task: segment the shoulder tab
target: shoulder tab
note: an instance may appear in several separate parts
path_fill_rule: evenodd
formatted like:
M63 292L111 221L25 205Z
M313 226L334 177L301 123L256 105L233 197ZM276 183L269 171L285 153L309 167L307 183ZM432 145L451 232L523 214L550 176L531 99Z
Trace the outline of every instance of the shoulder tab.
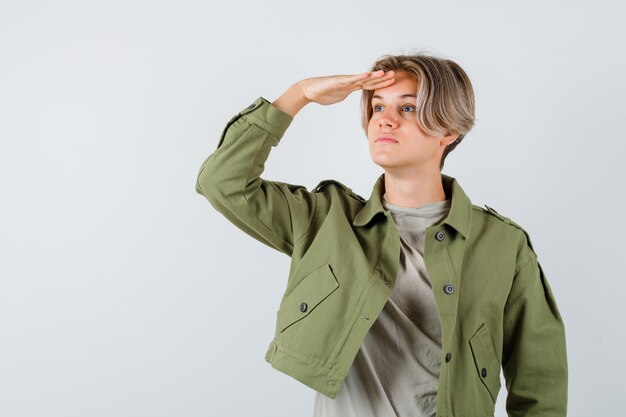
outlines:
M504 216L500 214L494 209L490 207L485 204L487 211L504 222L513 226L523 231L526 236L528 244L532 251L535 252L529 236L528 232L515 222L508 217Z
M366 203L367 201L366 199L358 194L351 190L350 191L350 195L363 203Z
M313 192L317 192L319 191L325 186L331 183L333 183L345 190L349 189L348 188L347 186L336 180L332 179L328 179L321 181L318 185L313 188Z
M507 223L508 223L510 219L498 213L496 210L486 204L484 205L488 212L490 213L501 220Z
M332 183L338 186L351 196L363 202L367 201L362 197L353 191L349 187L342 183L336 180L332 179L327 179L322 181L318 185L313 188L313 192L318 192L327 185Z

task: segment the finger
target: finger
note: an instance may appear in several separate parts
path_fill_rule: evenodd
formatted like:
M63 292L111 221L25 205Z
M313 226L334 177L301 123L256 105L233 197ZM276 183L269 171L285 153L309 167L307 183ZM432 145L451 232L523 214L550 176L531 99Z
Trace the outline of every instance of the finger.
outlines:
M395 74L393 70L387 72L385 73L382 69L377 71L358 74L361 76L367 73L367 77L359 80L353 80L349 83L348 88L352 92L362 89L373 89L378 88L389 85L393 83ZM381 84L381 82L385 82L387 81L392 81L385 83Z
M387 80L394 77L395 75L394 71L389 71L385 73L384 74L383 70L380 70L369 74L371 75L368 77L357 82L361 84L362 85L369 83L376 82L383 80Z
M394 83L395 79L391 78L393 79L390 79L375 83L371 83L367 84L361 86L361 88L368 90L373 90L378 88L382 88L390 85Z
M366 81L383 78L383 77L387 76L388 73L385 73L384 70L376 70L378 71L368 72L368 76L361 81Z
M385 87L391 85L395 82L395 78L388 78L390 79L381 80L377 80L365 83L360 84L359 87L365 89L372 89Z
M366 83L362 83L355 85L349 87L352 92L363 89L368 90L372 90L388 86L395 82L395 78L391 78L384 80L377 80L370 82Z
M349 82L354 82L369 78L369 72L365 72L359 74L347 76L346 79Z
M387 79L374 80L370 82L365 83L364 85L367 86L372 86L381 85L383 84L388 85L392 84L396 81L395 77L391 77Z

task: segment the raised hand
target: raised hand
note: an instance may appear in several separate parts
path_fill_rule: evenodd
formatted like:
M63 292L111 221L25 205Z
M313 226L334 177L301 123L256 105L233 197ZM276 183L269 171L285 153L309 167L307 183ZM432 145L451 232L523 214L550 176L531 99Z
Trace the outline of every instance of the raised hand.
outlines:
M295 83L277 99L272 103L274 106L293 117L307 104L313 102L323 105L333 104L343 100L351 93L363 89L367 89L371 90L392 85L395 81L395 75L394 71L389 71L385 73L383 69L376 71L350 75L338 75L314 77L301 80Z
M391 85L395 80L395 75L394 71L385 72L382 70L371 72L366 72L354 75L338 75L314 77L301 80L295 85L299 87L302 97L308 102L314 102L323 105L335 104L345 99L351 93L363 89L371 90Z

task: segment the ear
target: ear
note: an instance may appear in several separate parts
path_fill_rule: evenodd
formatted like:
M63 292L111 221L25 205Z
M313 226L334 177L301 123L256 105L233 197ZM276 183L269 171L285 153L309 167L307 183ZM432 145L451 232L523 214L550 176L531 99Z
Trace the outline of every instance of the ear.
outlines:
M444 136L442 136L440 142L441 144L446 146L454 142L458 138L459 134L460 133L456 132L446 131Z

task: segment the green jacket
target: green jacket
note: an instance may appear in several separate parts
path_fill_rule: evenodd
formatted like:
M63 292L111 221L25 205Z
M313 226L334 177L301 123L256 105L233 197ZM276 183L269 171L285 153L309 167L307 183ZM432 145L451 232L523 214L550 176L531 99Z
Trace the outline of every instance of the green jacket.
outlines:
M304 186L260 178L272 147L277 145L293 119L260 96L255 102L238 113L227 123L216 149L203 163L197 178L196 191L206 197L212 206L237 227L261 242L291 257L288 281L277 315L275 334L264 357L273 367L330 398L336 398L364 338L390 296L395 282L401 248L399 235L390 212L383 207L384 173L377 180L367 200L336 180L324 180L311 191ZM506 408L509 416L565 417L567 406L567 367L565 329L555 299L526 232L516 223L492 209L473 205L455 178L442 174L442 183L447 196L452 200L448 218L426 230L424 260L432 285L442 327L442 364L437 395L437 417L493 417L496 399L501 387L500 372L502 367L507 389Z

